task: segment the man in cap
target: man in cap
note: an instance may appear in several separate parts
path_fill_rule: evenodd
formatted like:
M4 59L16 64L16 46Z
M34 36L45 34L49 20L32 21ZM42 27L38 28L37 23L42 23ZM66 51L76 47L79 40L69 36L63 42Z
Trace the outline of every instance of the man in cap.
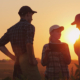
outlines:
M10 55L11 58L13 57L15 58L12 58L15 59L14 69L13 76L14 79L17 78L21 79L21 75L25 76L25 78L26 76L28 80L40 80L40 75L37 67L37 63L38 63L34 55L33 42L34 38L35 28L31 23L32 19L32 15L35 13L37 13L37 12L32 10L29 6L22 6L19 11L18 13L20 17L20 21L8 29L6 33L1 37L0 42L0 47L1 51L5 53L5 54L9 56L8 54L10 54L9 52L6 47L3 47L9 42L11 42L11 44L14 54L15 52L15 57L13 55L12 56ZM26 61L24 61L24 58L26 58ZM24 65L24 67L24 68L23 70L23 66ZM26 66L27 66L26 69L25 66ZM8 51L7 53L5 52ZM23 64L22 66L21 64L22 64ZM26 71L26 73L24 72ZM24 70L25 69L25 71Z
M77 14L75 17L74 23L73 21L71 24L72 25L76 25L76 26L80 31L80 14Z
M80 66L80 38L77 40L76 41L74 45L74 50L77 55L78 55L79 64ZM77 14L75 17L74 23L73 21L71 24L72 25L76 25L76 26L80 31L80 14Z

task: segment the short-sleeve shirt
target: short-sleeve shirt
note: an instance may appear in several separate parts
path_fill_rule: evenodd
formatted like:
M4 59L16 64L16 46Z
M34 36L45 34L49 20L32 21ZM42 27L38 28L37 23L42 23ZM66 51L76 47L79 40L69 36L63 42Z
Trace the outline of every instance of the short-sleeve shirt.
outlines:
M20 21L8 29L6 33L1 37L0 42L0 46L4 46L6 44L10 41L12 46L12 48L16 56L19 56L21 54L19 53L23 53L27 52L26 48L26 44L29 43L33 44L35 29L35 27L31 24L28 22L26 21L28 20L22 19Z

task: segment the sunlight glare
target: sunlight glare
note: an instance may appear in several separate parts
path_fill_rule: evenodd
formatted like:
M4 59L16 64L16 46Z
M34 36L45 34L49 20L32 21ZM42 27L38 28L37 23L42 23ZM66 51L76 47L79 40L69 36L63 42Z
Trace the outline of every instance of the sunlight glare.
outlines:
M68 39L70 43L74 44L77 39L79 38L80 32L77 28L70 30L70 32L68 34Z

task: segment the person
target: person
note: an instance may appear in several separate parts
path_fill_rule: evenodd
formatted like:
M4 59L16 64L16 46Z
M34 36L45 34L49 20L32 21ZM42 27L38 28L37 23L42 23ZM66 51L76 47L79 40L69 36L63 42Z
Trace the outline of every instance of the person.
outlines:
M74 50L78 57L79 64L80 66L80 36L79 39L78 38L74 44ZM76 25L76 29L77 27L80 31L80 14L77 14L75 17L74 23L73 21L71 24L72 25Z
M20 19L21 20L7 30L7 32L1 37L0 42L0 47L1 51L6 52L7 47L6 49L5 45L9 42L10 42L14 53L15 55L15 62L14 66L13 79L15 80L17 78L22 80L22 75L25 77L27 77L27 79L32 80L40 80L40 76L37 65L38 63L35 57L34 52L33 44L35 31L35 27L31 24L33 14L38 12L32 10L29 6L22 6L19 10L18 15L19 13Z
M71 24L72 25L76 25L76 26L80 31L80 14L77 14L75 17L74 23L73 21Z
M54 25L50 27L49 32L50 34L49 43L45 44L43 48L42 53L41 64L44 66L46 66L45 77L46 79L44 80L49 80L47 79L52 80L58 80L59 78L59 77L63 76L61 77L69 79L69 74L68 65L70 64L71 60L69 49L68 44L66 43L64 43L59 40L61 36L61 32L65 29L64 28L63 26L56 25Z
M80 14L77 14L75 17L74 23L73 21L71 24L72 25L76 25L76 29L77 27L80 31ZM74 50L77 55L78 55L79 51L79 40L80 42L79 38L78 41L77 39L74 45Z

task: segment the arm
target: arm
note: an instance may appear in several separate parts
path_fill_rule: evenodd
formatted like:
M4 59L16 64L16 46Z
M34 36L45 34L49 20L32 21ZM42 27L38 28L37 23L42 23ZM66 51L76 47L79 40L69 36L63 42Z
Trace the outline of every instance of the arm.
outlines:
M0 49L2 52L13 60L15 60L15 56L11 54L5 46L5 43L6 45L9 41L9 36L8 31L1 37L0 42Z
M69 65L71 61L71 58L68 45L66 43L65 45L61 52L63 53L64 60L67 65Z
M11 54L5 46L1 46L0 49L2 52L13 60L15 60L15 56Z
M49 50L47 45L46 44L43 48L42 54L41 63L43 66L46 66L48 62L48 50Z
M43 64L47 63L45 64L47 64L48 57L46 52L45 55L43 59Z
M29 59L29 63L34 66L37 65L37 61L34 55L33 44L29 43L27 43L26 46L27 51Z
M35 27L32 25L28 25L25 29L26 33L25 31L26 35L25 38L26 42L25 40L26 44L26 47L27 53L29 57L29 63L34 66L37 65L37 61L34 54L33 43L34 39Z

